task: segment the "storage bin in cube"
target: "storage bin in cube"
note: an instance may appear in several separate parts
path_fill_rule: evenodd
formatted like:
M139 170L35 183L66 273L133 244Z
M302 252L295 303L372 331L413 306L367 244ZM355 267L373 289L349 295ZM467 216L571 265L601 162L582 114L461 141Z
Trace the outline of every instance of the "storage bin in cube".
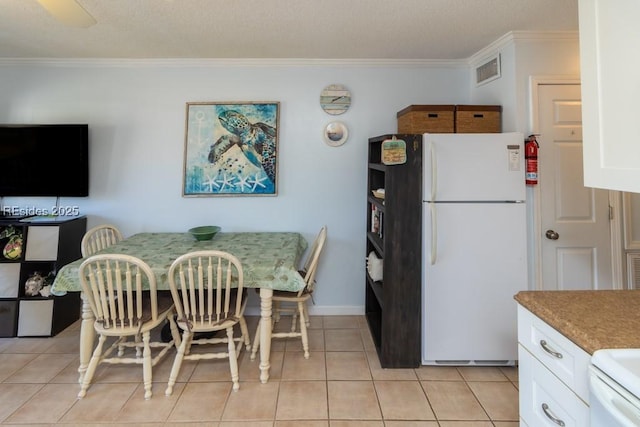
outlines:
M20 300L19 309L17 336L29 337L34 336L51 336L54 299L42 299L40 300Z
M0 300L0 337L11 337L15 336L16 330L17 308L17 300Z
M20 268L20 263L0 263L0 298L17 298L19 290Z
M57 226L29 226L27 233L27 244L25 256L25 260L30 261L50 261L57 260L58 256L58 250L59 234L60 228Z

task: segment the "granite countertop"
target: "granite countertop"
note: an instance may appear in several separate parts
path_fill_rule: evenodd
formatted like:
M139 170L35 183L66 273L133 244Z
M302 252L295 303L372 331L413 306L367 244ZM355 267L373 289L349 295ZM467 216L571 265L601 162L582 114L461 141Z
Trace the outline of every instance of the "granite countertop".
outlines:
M517 302L550 325L589 354L593 354L596 350L606 348L640 348L640 290L601 290L599 291L522 291L514 296Z

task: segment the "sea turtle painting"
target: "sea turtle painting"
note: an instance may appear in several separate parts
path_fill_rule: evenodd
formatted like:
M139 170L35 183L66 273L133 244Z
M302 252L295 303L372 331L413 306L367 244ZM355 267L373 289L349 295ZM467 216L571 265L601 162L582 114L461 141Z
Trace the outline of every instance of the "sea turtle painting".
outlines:
M239 147L247 160L257 167L262 168L273 184L276 182L276 130L273 126L260 122L252 123L240 112L233 110L228 110L219 114L218 118L221 124L230 134L220 136L215 143L211 145L208 157L209 162L216 163L227 150L234 146Z
M277 195L277 160L279 103L234 103L187 103L187 129L185 141L184 174L183 196L212 195Z

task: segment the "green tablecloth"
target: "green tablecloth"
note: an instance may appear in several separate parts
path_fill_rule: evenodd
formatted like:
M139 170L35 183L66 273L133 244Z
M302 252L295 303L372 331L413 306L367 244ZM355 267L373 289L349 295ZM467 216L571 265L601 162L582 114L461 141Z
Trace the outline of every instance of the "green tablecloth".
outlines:
M168 289L167 272L172 262L179 256L185 253L199 250L212 249L230 252L242 262L245 280L244 287L267 288L276 290L297 291L305 286L303 279L297 271L300 258L307 247L307 243L301 234L293 232L243 232L241 233L218 233L210 241L196 241L189 233L142 233L134 235L101 252L104 253L121 253L137 257L149 264L156 276L158 289ZM52 287L53 294L66 291L81 291L78 269L83 260L80 259L61 268L56 277Z

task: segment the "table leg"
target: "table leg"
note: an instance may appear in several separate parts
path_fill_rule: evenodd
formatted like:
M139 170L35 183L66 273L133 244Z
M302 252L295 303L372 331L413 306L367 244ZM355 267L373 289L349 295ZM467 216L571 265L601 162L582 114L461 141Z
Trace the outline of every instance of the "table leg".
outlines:
M80 362L78 370L79 374L79 383L81 383L88 366L91 357L94 344L95 334L94 324L95 318L89 304L88 300L85 295L81 292L82 308L80 338Z
M260 379L262 383L267 383L269 378L270 362L271 333L272 323L272 303L273 289L261 288L260 291L261 322L260 327L260 343L259 347L260 351L260 371L261 369Z

